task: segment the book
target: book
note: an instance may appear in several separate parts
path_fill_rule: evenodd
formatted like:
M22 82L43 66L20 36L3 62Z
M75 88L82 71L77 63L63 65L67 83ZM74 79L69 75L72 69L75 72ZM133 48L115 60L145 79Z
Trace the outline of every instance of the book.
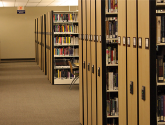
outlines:
M161 98L161 102L160 107L161 107L160 112L160 121L163 122L164 122L164 112L163 108L164 100L162 99L164 99L163 95L159 98Z
M113 72L109 72L108 75L108 82L109 86L108 84L109 88L108 90L114 90L113 79Z
M165 26L164 22L165 20L165 16L163 16L165 15L161 16L161 42L164 43L165 41Z
M157 73L158 71L157 75L158 79L157 77L158 81L159 82L163 82L164 81L163 72L163 56L158 56L157 59L158 63L157 61Z
M53 14L53 22L74 22L78 21L77 14L77 13L73 14Z
M156 42L158 45L161 41L161 16L156 16Z
M159 123L160 119L160 97L158 97L157 102L157 120Z

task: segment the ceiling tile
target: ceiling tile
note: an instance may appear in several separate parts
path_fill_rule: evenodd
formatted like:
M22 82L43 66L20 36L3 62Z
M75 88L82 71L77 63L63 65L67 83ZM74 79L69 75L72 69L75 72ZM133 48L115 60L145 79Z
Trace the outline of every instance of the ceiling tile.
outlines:
M29 0L16 0L16 2L27 2Z
M56 0L49 5L50 6L58 6L67 0Z
M15 6L25 6L27 2L15 2Z
M27 3L26 7L27 6L37 6L39 4L37 3Z
M30 0L27 2L31 3L35 2L33 3L39 2L42 0Z
M36 6L47 6L52 2L42 2L44 3L40 3Z

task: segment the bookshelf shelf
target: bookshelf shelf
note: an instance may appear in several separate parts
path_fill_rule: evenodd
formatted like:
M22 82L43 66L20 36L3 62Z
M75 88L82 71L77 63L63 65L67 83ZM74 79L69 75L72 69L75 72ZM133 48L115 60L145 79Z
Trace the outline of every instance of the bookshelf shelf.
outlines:
M55 55L53 56L57 58L60 57L58 58L63 57L80 57L78 56L62 56Z
M78 11L53 11L53 13L78 13Z
M71 23L69 24L75 23L79 23L77 21L75 22L54 22L54 24L66 24Z
M157 44L157 46L164 46L165 44L165 43L159 43L161 44Z
M118 118L120 116L107 116L107 118Z
M118 40L118 38L106 38L106 40Z
M165 122L157 122L158 125L165 125Z
M70 69L70 66L55 66L54 69ZM80 67L76 67L72 66L73 69L79 68Z
M78 35L80 33L76 33L64 32L54 32L54 35L65 34L69 34L69 35L73 34Z
M165 6L165 3L156 3L156 6Z
M118 64L106 64L106 66L118 66Z
M62 79L54 78L54 84L61 85L70 85L73 79ZM79 79L78 79L75 84L79 84Z
M118 92L118 90L107 90L107 92Z
M66 46L79 46L79 44L71 45L72 44L68 45L70 44L66 45L54 45L55 47Z
M164 85L165 85L165 83L157 83L157 86Z
M115 12L111 13L106 12L106 15L117 15L118 13L119 12Z

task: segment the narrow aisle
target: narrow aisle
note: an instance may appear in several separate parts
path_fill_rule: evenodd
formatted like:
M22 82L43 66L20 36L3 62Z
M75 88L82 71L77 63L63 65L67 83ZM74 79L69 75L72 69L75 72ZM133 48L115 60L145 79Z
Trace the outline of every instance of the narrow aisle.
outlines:
M79 125L79 89L78 85L74 85L72 90L69 89L69 85L51 85L42 71L38 67L35 62L20 62L16 63L0 63L0 125Z

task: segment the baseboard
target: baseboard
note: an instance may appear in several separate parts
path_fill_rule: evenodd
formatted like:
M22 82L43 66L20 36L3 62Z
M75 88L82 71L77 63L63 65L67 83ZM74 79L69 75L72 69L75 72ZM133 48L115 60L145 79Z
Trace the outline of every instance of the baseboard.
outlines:
M9 59L1 59L1 63L5 63L16 62L35 62L35 58L11 58Z

